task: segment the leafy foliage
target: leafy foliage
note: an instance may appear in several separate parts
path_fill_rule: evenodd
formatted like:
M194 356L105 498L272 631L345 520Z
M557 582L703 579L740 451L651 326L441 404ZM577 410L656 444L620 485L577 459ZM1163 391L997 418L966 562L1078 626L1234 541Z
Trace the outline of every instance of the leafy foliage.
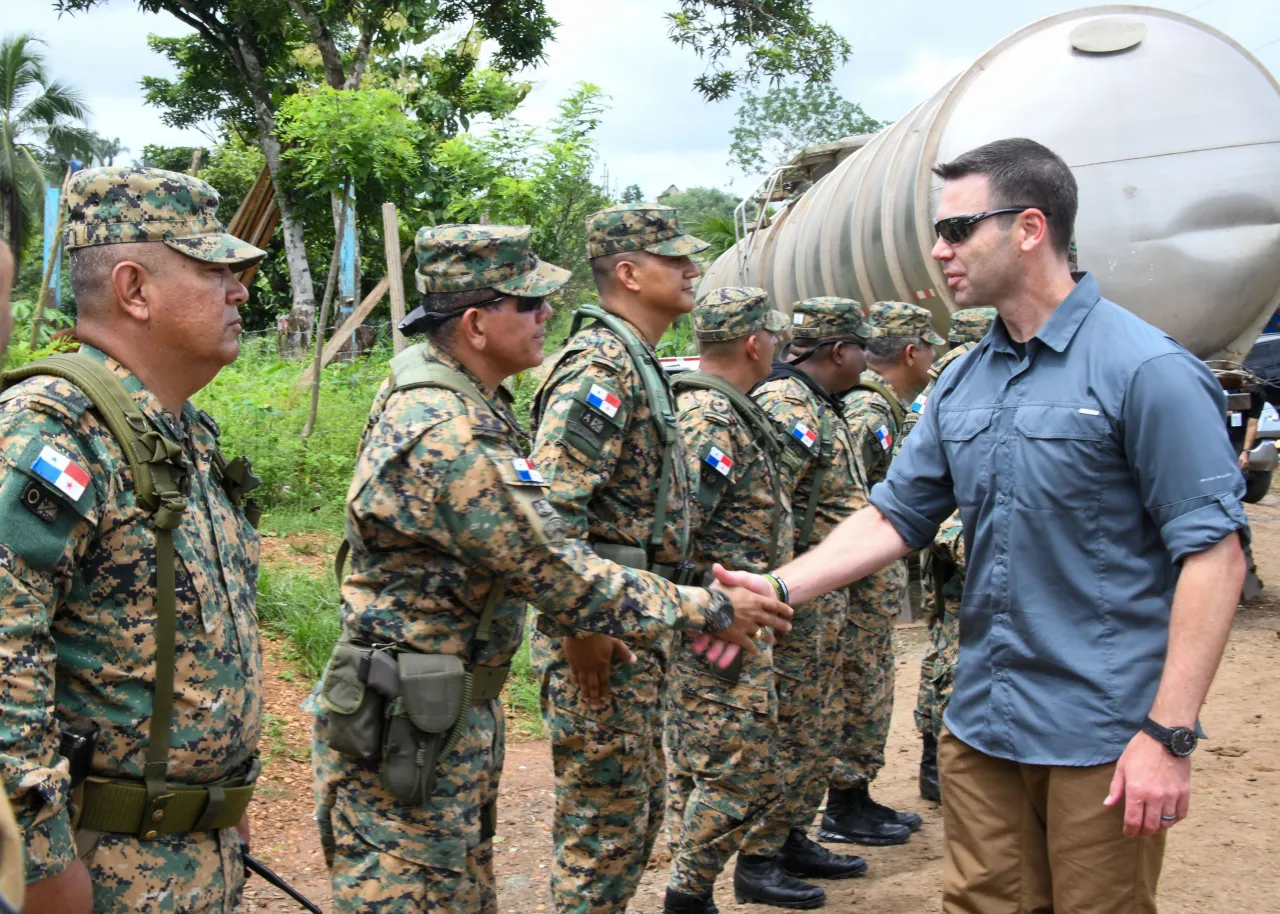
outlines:
M667 15L670 39L678 45L688 47L707 61L705 72L694 80L694 86L709 102L725 98L744 85L765 79L775 82L797 73L810 82L829 81L836 67L848 60L852 46L829 25L813 21L810 0L680 0L680 10ZM745 57L735 69L729 65L735 50L745 50Z
M637 184L631 184L626 187L623 192L621 202L625 204L631 204L643 202L644 198L642 190Z
M847 100L829 83L811 83L798 86L774 87L761 94L746 93L737 112L737 124L731 131L730 162L748 174L758 173L785 163L806 147L858 134L874 133L885 125L868 116L860 105Z
M417 152L418 128L400 109L399 99L393 91L382 89L337 90L323 87L286 98L278 113L279 136L288 148L282 157L290 166L289 175L294 185L304 190L340 193L348 178L352 181L358 199L381 199L402 194L414 178L420 164Z
M142 166L180 172L186 172L190 169L193 156L197 148L204 147L178 146L167 146L156 144L145 144L142 149L139 162Z
M677 208L680 220L688 228L710 216L731 220L733 211L738 202L737 198L725 191L717 188L695 186L681 192L660 197L660 203Z
M255 182L264 165L264 157L258 148L247 143L236 134L231 134L206 154L199 177L214 187L221 197L220 213L225 221L229 221Z
M439 145L433 159L443 182L453 190L453 198L444 209L441 221L531 224L534 248L540 257L572 270L575 275L562 298L576 302L593 288L586 258L585 218L612 202L591 176L598 156L593 136L608 101L598 87L583 83L559 105L559 114L545 130L507 120L499 123L487 136L460 135ZM561 308L553 322L568 318Z
M79 91L49 75L39 46L44 43L31 35L19 34L0 38L0 212L7 240L17 256L21 256L26 237L42 211L45 180L61 183L64 163L72 157L90 159L92 133L79 123L89 112Z

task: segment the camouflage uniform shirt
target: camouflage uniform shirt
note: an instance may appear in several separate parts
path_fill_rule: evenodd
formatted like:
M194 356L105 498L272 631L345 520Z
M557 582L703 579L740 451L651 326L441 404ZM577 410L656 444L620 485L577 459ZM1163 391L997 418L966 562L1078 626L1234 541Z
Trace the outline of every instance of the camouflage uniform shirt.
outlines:
M68 812L68 764L58 753L59 721L95 721L101 726L93 767L95 775L142 778L155 678L155 543L148 513L136 503L127 458L87 397L68 381L36 376L13 386L0 402L0 451L7 466L0 488L0 648L5 654L5 683L0 692L0 768L24 829L28 855L27 878L31 882L62 871L75 857ZM176 661L174 707L168 777L171 783L201 784L236 774L255 752L261 729L262 660L255 607L259 539L255 531L216 480L217 425L189 402L176 418L124 366L88 345L80 351L107 364L160 434L181 448L189 465L186 510L173 538L176 556ZM48 446L86 470L91 482L75 502L52 494L42 517L19 504L19 494L36 480L31 463ZM165 835L149 844L159 855L185 835Z
M881 394L874 390L858 387L848 393L843 401L843 415L849 426L857 447L857 453L869 483L874 484L884 479L892 458L900 444L902 432L890 406ZM869 367L863 370L861 380L879 384L891 391L891 387L883 377Z

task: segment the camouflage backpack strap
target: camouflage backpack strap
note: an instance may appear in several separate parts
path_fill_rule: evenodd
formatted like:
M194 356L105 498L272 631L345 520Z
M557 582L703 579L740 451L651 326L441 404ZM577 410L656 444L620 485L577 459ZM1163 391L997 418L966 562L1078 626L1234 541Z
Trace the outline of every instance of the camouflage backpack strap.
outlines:
M819 452L808 501L806 505L804 517L795 532L795 552L797 556L809 548L816 516L816 511L820 498L822 486L829 467L834 463L835 429L832 413L827 407L819 406Z
M902 428L906 412L896 395L885 385L877 381L864 379L856 384L854 389L861 389L877 393L886 401L889 407L895 427L893 432L896 437Z
M727 380L703 371L681 373L672 379L671 385L674 391L685 389L698 389L711 390L722 394L728 399L738 413L752 428L757 439L762 442L771 465L771 481L774 505L771 517L772 536L768 569L778 567L779 547L782 534L783 498L780 463L784 446L780 440L777 427L760 406Z
M640 375L663 448L662 464L656 510L649 540L650 561L661 547L664 538L670 482L675 465L678 430L669 381L655 354L622 319L595 306L582 304L575 313L571 333L576 333L583 321L591 319L600 323L619 337ZM690 537L685 532L683 551L687 554Z
M176 623L175 559L172 532L180 526L187 503L180 487L188 468L183 450L154 429L117 377L105 365L79 353L52 355L4 374L5 386L33 376L56 376L72 383L89 398L126 456L133 479L136 501L150 513L155 532L157 580L156 603L156 658L155 681L144 776L147 797L140 828L151 833L155 823L163 820L166 805L173 795L165 785L171 734L174 686Z

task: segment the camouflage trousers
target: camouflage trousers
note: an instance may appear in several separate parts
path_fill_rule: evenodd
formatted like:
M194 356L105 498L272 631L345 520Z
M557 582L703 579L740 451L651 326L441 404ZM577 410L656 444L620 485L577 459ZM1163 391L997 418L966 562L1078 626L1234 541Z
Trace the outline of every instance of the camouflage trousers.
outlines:
M922 658L920 679L915 716L917 730L923 735L932 735L935 739L940 736L943 724L943 716L951 694L959 645L959 595L953 598L944 595L943 611L940 617L935 613L929 619L929 647Z
M669 889L687 895L706 896L745 836L751 821L770 815L771 809L782 800L782 780L771 753L777 718L777 700L768 651L745 661L742 680L733 685L706 671L678 662L672 665L665 722L665 742L668 766L666 815L672 858ZM689 648L677 649L681 658Z
M774 766L783 779L783 799L754 820L738 851L744 855L776 856L791 829L807 829L825 791L833 759L839 747L838 703L840 666L838 660L839 633L847 626L848 601L847 590L824 595L795 608L792 631L782 636L773 651L778 701L778 724L773 746Z
M543 708L551 741L556 800L553 822L553 858L551 868L551 894L556 914L609 914L624 911L639 884L663 823L665 764L662 747L662 726L665 671L670 642L629 644L637 662L613 666L609 696L600 710L591 709L573 679L560 638L536 629L531 636L531 659L541 675Z
M313 768L317 824L332 883L332 911L340 914L427 911L443 914L494 914L498 909L492 862L492 842L496 827L496 807L504 750L503 711L498 700L470 706L467 728L449 756L438 763L436 785L428 802L416 808L398 802L383 784L378 761L360 761L336 752L327 745L328 718L317 714L313 744Z
M892 714L895 673L892 637L894 619L899 611L906 591L907 577L905 564L898 562L856 583L850 590L851 605L848 625L843 633L840 650L841 694L839 699L840 747L831 773L830 786L839 789L855 789L874 780L885 761L884 753Z
M80 831L75 837L81 850L80 858L88 868L93 887L93 911L97 914L134 914L140 910L160 914L200 914L204 912L230 912L239 910L245 880L243 859L236 829L229 828L213 832L164 835L146 842L127 834Z

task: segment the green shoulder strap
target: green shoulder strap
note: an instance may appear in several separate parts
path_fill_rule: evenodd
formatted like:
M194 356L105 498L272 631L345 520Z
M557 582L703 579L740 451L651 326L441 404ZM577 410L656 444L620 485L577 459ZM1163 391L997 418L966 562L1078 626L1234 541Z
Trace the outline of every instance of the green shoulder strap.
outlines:
M142 819L142 828L149 832L164 816L164 810L173 794L167 790L165 781L171 736L174 684L176 621L175 565L172 531L179 527L187 504L180 487L187 468L184 451L153 428L117 377L103 364L87 356L77 353L49 356L5 373L3 382L6 387L32 376L55 376L69 381L88 397L124 453L129 464L137 503L150 513L155 530L157 579L156 606L156 663L154 692L144 773L148 801Z
M664 536L671 476L673 471L680 471L674 460L678 431L668 380L655 354L622 319L593 305L581 305L575 313L571 327L570 338L577 333L583 321L590 319L597 321L620 337L640 375L663 448L662 464L656 510L649 540L651 561L662 545ZM689 547L689 537L686 530L683 549L686 554Z
M808 550L811 538L822 487L827 472L834 460L835 432L831 417L826 407L819 407L819 440L820 451L804 516L796 530L795 543L795 554L799 555Z
M896 395L885 385L877 381L863 379L856 384L854 389L860 389L874 392L878 394L888 403L895 426L893 431L895 438L901 430L905 418L906 412Z
M765 448L771 465L771 479L774 505L771 519L772 539L768 569L777 568L781 535L782 506L783 500L780 460L783 445L779 440L777 426L752 399L725 379L702 371L681 373L671 380L672 390L693 389L703 389L719 392L727 398L741 417L751 425Z

